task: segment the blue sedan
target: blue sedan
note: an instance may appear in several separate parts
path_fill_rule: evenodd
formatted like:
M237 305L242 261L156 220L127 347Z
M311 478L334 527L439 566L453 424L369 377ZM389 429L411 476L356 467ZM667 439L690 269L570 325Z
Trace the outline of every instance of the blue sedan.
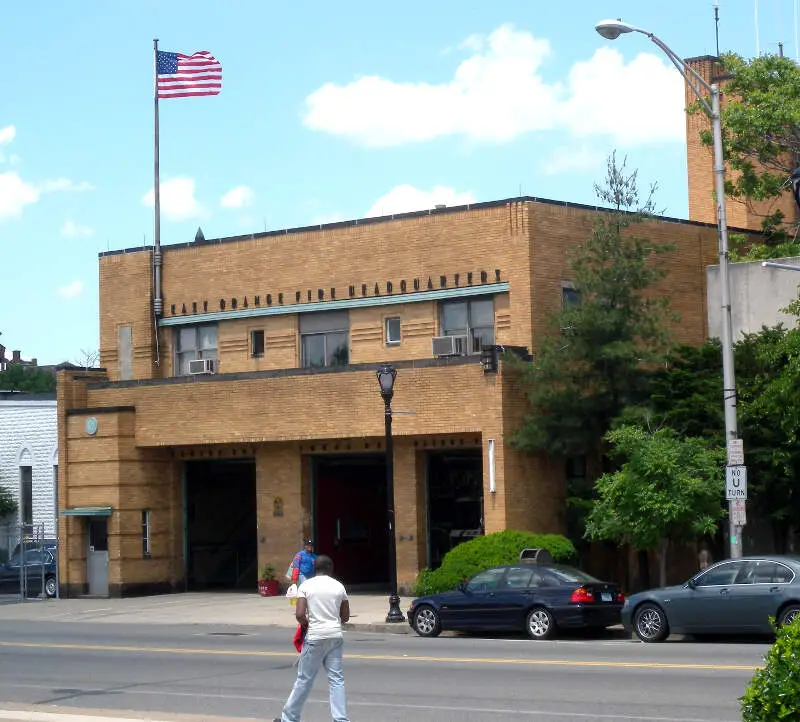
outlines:
M42 592L42 584L44 584L44 592L47 597L55 597L57 592L56 581L56 548L37 548L25 550L24 554L18 549L6 563L0 564L0 594L5 593L21 594L24 589L28 597L39 596Z
M699 573L681 585L650 590L632 595L625 603L622 613L623 624L645 642L662 642L672 633L713 635L736 634L769 634L773 631L770 621L771 617L780 625L788 624L800 615L800 558L784 556L748 557L720 562Z
M600 581L577 569L565 565L520 563L486 569L453 591L416 598L408 609L408 622L417 634L424 637L434 637L447 630L478 631L525 630L532 639L541 640L554 638L560 629L602 629L619 623L623 597L617 585Z

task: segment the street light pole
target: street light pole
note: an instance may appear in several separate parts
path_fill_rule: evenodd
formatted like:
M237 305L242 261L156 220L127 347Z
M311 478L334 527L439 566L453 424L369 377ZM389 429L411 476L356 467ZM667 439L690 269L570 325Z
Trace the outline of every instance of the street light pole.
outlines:
M394 505L394 485L392 419L392 413L391 404L394 384L397 373L396 368L384 363L376 372L384 405L386 468L388 542L389 540L389 578L390 584L389 609L386 619L387 623L405 622L405 618L400 608L397 579L395 514Z
M722 321L721 328L723 379L723 394L726 448L726 465L730 467L741 463L740 459L732 460L732 446L730 442L737 439L737 398L733 352L728 237L724 180L725 168L723 151L719 84L710 84L692 68L688 65L654 34L618 20L607 20L598 24L595 29L604 38L612 40L625 33L636 32L646 35L653 43L663 51L679 71L698 99L701 106L712 121L715 189L717 212ZM742 556L741 528L734 523L734 501L728 501L730 556L735 559ZM711 105L704 97L703 91L711 95Z

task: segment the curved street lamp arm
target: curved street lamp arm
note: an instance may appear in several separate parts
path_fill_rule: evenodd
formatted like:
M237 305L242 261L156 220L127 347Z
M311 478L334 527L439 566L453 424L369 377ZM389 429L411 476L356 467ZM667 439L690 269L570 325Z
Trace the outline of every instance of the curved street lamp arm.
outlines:
M709 94L713 93L713 88L708 82L655 35L646 31L641 31L648 36L651 41L665 53L684 77L686 81L697 97L701 105L709 117L713 117L714 113L712 108L701 91L705 90Z

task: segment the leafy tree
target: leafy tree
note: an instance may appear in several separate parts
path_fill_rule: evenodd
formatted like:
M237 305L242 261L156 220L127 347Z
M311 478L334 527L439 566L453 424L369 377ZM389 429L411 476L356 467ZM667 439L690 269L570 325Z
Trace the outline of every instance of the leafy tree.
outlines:
M685 345L677 347L667 358L663 367L654 372L650 380L650 395L644 408L627 408L617 423L654 423L672 428L681 435L704 438L710 443L725 446L722 383L721 345L716 339L698 347Z
M776 549L789 552L800 514L800 491L795 486L800 474L800 329L786 329L779 326L748 335L736 344L734 351L737 383L739 434L744 441L748 477L749 507L753 512L769 520L772 525ZM722 449L725 443L722 395L722 377L720 347L716 340L697 348L681 347L670 357L667 367L655 374L651 384L652 393L645 408L630 408L623 414L622 421L639 423L643 421L673 428L678 434L702 438Z
M6 370L0 373L0 390L13 390L31 393L45 393L54 392L56 388L56 379L54 374L39 368L14 364L8 366Z
M599 199L612 207L596 220L591 236L574 252L571 267L581 303L564 308L551 319L553 332L536 348L533 362L521 364L522 380L530 410L514 437L515 445L531 452L543 452L563 458L598 453L602 439L623 409L646 399L650 363L662 362L670 341L667 322L670 317L667 298L655 298L647 292L666 272L652 258L672 249L671 245L659 244L630 232L654 213L653 186L645 202L640 202L636 172L629 173L610 155L604 187L594 186Z
M753 509L771 520L776 549L788 552L800 518L800 489L796 486L800 474L800 329L788 330L779 326L774 328L764 328L760 333L747 335L736 347L737 378L740 400L740 417L749 475L749 494Z
M693 437L682 437L669 427L650 431L630 424L613 430L607 435L613 457L625 459L619 470L602 476L595 484L598 497L587 519L586 538L615 541L620 544L629 544L640 550L660 549L660 585L666 585L666 560L669 541L689 540L714 531L722 513L723 482L722 469L724 454L720 449L710 448L705 440Z
M722 110L723 138L727 163L733 172L726 178L726 195L748 202L777 200L786 190L786 182L795 166L800 149L800 68L789 58L772 55L764 55L749 60L735 54L728 54L721 58L728 78L724 89L728 102ZM794 224L788 224L782 211L776 209L762 216L762 229L765 233L765 242L746 249L745 257L755 259L800 255L800 243L797 239ZM713 145L712 131L703 131L701 135L704 144Z
M16 512L18 507L17 503L10 491L4 487L0 486L0 519Z
M521 386L528 399L528 412L511 441L519 448L560 458L585 457L588 474L567 480L567 525L570 538L581 538L593 491L593 482L604 468L603 438L624 408L642 403L647 397L647 381L652 365L662 361L669 344L668 321L671 317L667 299L654 297L649 292L652 285L666 274L654 260L673 246L658 243L635 233L654 212L654 185L644 200L640 199L636 171L628 172L613 153L609 158L604 186L595 185L596 195L611 208L597 217L590 237L572 254L571 267L580 303L566 306L550 320L552 332L537 345L533 362L518 362Z

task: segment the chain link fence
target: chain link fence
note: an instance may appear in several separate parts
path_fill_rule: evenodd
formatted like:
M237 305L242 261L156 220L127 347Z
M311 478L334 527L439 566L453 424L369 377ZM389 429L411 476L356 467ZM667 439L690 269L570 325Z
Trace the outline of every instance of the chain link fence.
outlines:
M56 568L57 542L55 538L46 538L44 524L29 525L11 524L1 524L0 529L0 603L12 603L57 596L57 572Z

